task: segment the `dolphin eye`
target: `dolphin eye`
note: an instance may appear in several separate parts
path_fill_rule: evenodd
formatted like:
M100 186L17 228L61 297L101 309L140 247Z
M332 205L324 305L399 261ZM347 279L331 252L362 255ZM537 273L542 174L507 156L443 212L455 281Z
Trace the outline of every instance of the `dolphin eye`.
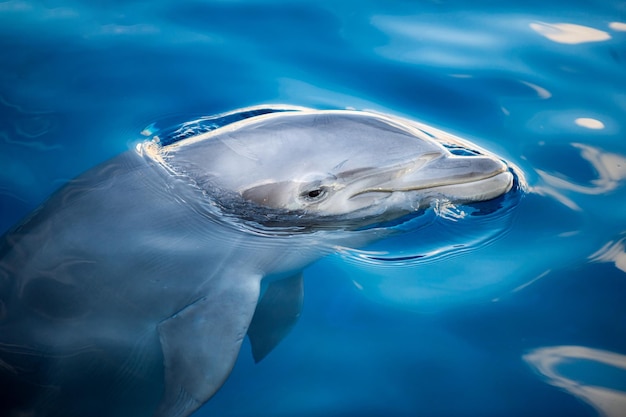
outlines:
M318 187L306 190L305 191L301 193L301 197L305 200L313 202L319 201L324 198L327 194L327 190L326 187L318 186Z

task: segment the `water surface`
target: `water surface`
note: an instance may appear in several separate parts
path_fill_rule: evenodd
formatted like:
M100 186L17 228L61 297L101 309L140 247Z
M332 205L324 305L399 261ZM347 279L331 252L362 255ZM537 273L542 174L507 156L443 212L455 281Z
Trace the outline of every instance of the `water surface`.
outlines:
M13 0L0 2L0 230L6 230L68 179L143 140L140 132L156 120L182 120L262 103L283 103L319 108L367 108L416 119L455 133L499 154L522 172L527 190L511 209L473 217L464 208L440 209L422 226L360 251L347 250L307 269L303 317L290 335L262 363L255 365L245 344L234 371L222 390L196 414L200 416L556 416L622 416L626 407L626 189L626 6L620 1L364 1L360 2L216 1L130 1Z

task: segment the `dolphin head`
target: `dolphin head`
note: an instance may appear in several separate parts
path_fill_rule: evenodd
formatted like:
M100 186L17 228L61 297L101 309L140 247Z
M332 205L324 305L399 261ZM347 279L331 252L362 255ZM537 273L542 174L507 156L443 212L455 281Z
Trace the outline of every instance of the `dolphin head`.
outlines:
M328 218L367 222L393 219L428 206L436 199L458 204L490 200L505 193L512 187L513 177L507 166L498 158L483 154L461 156L453 154L440 142L406 121L372 113L344 110L277 113L255 117L231 124L208 133L163 147L160 154L165 165L178 174L189 177L203 189L221 190L267 210L296 213L301 217Z

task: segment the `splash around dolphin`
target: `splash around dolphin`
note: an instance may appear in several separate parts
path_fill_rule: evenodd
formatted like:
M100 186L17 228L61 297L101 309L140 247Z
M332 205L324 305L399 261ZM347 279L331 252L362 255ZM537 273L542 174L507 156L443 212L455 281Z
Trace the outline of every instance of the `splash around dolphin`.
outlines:
M510 191L515 176L501 159L441 131L413 121L371 112L340 110L321 111L287 106L260 106L195 120L165 131L69 182L0 240L0 389L3 394L0 415L56 416L186 417L214 395L230 374L245 336L249 337L254 358L259 361L277 345L297 320L303 300L302 269L340 247L360 247L388 235L383 223L425 210L438 200L461 204L491 200Z

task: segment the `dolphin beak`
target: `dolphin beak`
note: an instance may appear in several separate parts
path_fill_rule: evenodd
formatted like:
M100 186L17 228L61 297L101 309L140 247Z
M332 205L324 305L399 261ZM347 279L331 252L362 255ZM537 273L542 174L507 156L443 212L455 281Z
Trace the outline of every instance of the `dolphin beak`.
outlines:
M508 171L507 166L502 162L493 158L478 156L453 156L449 157L441 157L429 162L413 172L403 176L402 180L408 183L410 189L421 189L477 181L492 177L501 173Z
M440 197L459 204L493 199L509 191L513 183L513 176L506 165L500 160L486 156L466 156L446 155L429 161L414 168L409 167L403 170L401 174L390 180L359 192L358 194L363 194L371 192L383 193L414 192L426 197Z

